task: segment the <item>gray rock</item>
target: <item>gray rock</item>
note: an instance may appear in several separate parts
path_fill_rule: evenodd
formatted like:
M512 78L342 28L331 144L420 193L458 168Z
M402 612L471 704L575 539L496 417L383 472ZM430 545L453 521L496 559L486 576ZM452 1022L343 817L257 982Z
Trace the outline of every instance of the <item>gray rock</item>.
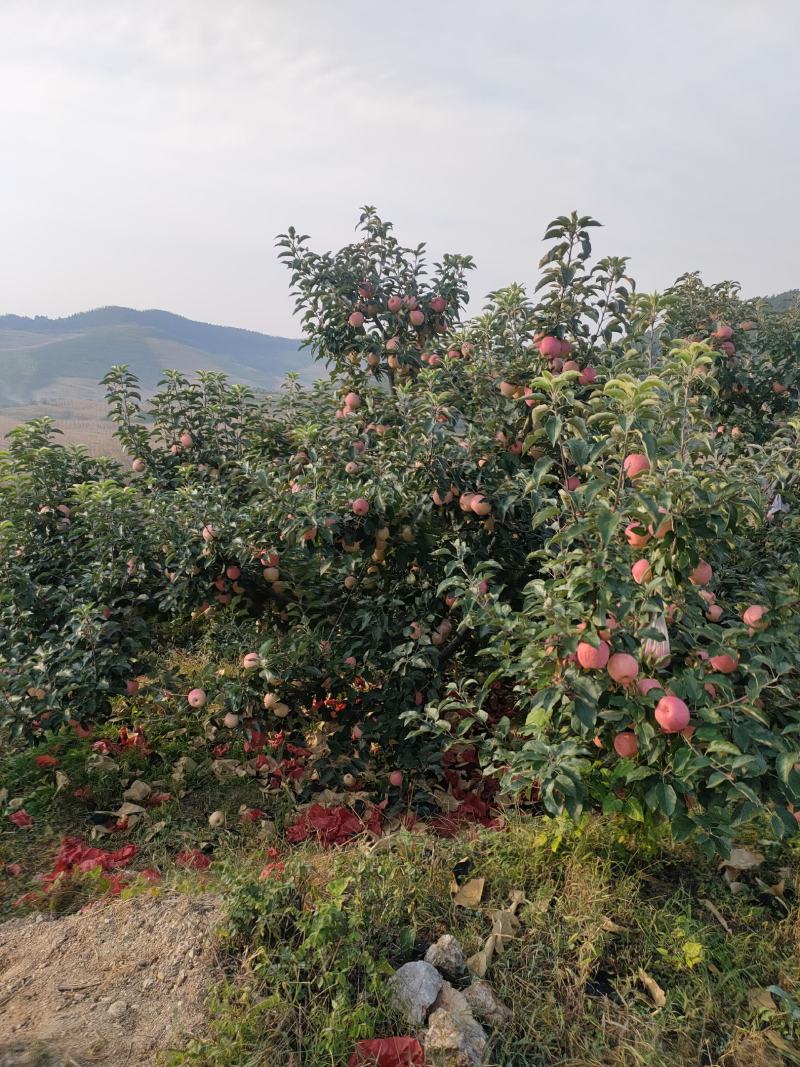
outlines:
M115 1001L110 1004L107 1009L107 1014L116 1019L122 1019L129 1012L129 1007L127 1003L123 1001Z
M424 957L426 961L435 967L442 973L451 977L459 977L465 973L465 959L462 947L457 939L449 934L445 934L429 947Z
M406 1015L411 1023L420 1024L425 1021L431 1007L436 1000L443 983L442 977L432 965L423 961L414 961L401 966L388 981L394 1005Z
M438 1008L430 1014L428 1029L422 1039L426 1052L438 1067L481 1067L485 1063L489 1044L487 1034L471 1014L458 1011L452 1012L444 1008Z
M512 1011L499 998L492 987L488 982L480 980L472 983L464 992L464 997L475 1017L496 1029L508 1024L512 1017Z

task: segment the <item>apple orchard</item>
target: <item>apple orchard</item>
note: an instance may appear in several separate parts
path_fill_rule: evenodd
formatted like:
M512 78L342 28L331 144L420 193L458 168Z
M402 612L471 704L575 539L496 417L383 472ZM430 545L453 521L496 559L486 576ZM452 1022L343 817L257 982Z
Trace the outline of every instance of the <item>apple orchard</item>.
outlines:
M775 836L796 833L800 795L800 416L798 409L800 311L742 299L733 282L710 286L688 273L662 294L638 294L625 258L592 259L590 217L564 216L551 222L534 294L516 283L491 294L478 315L465 317L470 257L449 254L429 268L423 246L405 249L371 208L363 209L355 242L336 253L316 253L293 228L279 240L305 337L329 375L309 390L290 379L279 397L258 397L210 372L191 380L170 371L146 405L129 370L115 366L104 380L117 436L130 457L129 470L59 443L47 419L13 431L0 473L0 730L17 743L37 744L49 733L101 722L121 708L156 707L167 718L201 717L246 753L287 744L314 754L301 794L354 787L425 817L452 761L459 757L483 803L513 796L523 810L618 815L639 823L668 820L676 839L693 838L708 854L727 848L741 825L760 820Z

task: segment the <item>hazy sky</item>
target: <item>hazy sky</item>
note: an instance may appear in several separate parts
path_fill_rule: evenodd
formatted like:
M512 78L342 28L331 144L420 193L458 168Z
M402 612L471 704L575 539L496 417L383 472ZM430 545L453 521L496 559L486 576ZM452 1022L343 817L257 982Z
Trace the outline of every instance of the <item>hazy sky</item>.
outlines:
M708 280L737 277L748 295L800 286L800 62L800 0L297 0L0 0L0 312L59 315L107 304L164 308L203 320L294 335L286 272L275 260L273 236L293 223L326 249L350 241L360 204L375 204L406 244L426 240L431 251L474 254L473 308L494 286L535 279L544 225L552 216L578 208L605 223L595 245L604 253L629 254L641 289L663 287L686 269L701 269Z

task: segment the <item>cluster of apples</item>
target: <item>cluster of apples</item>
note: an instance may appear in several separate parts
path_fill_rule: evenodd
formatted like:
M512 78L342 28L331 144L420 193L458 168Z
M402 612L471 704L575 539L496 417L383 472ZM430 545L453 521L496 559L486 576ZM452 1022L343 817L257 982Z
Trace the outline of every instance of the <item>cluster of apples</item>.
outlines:
M403 295L391 294L384 302L370 283L364 282L359 287L359 301L357 306L350 314L347 321L349 326L354 329L363 329L368 319L376 319L381 315L387 313L397 319L401 319L416 329L422 329L426 324L428 317L423 309L417 296L410 294ZM436 294L428 302L428 312L435 316L441 316L445 311L447 304L445 297Z
M572 349L571 341L563 340L551 335L535 335L534 344L543 358L549 361L550 369L557 374L568 372L577 372L579 384L584 385L594 384L597 376L594 366L589 366L582 368L576 360L568 358Z

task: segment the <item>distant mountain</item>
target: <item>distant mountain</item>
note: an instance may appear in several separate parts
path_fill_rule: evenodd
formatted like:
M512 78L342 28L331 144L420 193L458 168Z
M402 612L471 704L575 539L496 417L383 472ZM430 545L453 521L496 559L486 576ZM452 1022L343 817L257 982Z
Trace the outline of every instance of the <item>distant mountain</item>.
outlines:
M246 330L197 322L162 310L140 311L123 307L106 307L58 319L43 317L27 318L9 314L0 317L0 406L37 403L67 405L72 401L97 400L104 394L97 383L113 364L126 363L139 378L145 391L153 391L164 369L175 369L190 375L200 369L224 372L232 381L274 391L289 371L297 371L306 382L322 375L322 368L315 365L308 351L300 349L300 341Z
M793 289L771 296L765 298L767 303L770 304L775 311L781 312L786 310L800 300L800 289Z

